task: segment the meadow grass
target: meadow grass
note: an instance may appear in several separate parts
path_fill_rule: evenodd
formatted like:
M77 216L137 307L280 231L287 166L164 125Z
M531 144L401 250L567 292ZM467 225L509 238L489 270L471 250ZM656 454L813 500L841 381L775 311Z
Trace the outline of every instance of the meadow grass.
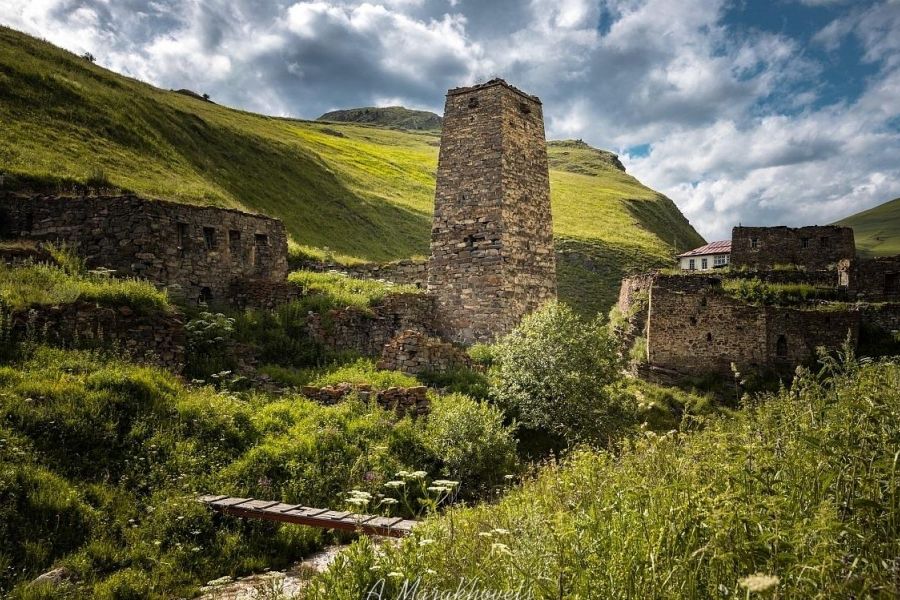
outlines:
M865 257L886 256L892 256L900 254L900 237L897 233L900 229L900 197L837 222L836 224L850 226L854 229L854 236L858 254Z
M15 598L189 598L201 583L219 577L284 567L319 548L330 538L319 530L217 517L193 500L197 494L210 492L257 497L342 509L349 489L379 494L396 472L425 470L434 477L466 478L469 498L503 481L503 474L516 468L515 441L496 408L457 395L434 399L430 419L397 419L395 413L352 399L333 406L322 406L299 396L273 397L251 393L240 395L216 392L212 387L188 387L178 378L159 369L128 364L89 352L37 348L22 362L0 366L0 584L0 596ZM78 583L45 590L26 583L55 564L70 568ZM354 373L371 372L367 366L348 366Z
M421 590L454 590L462 578L483 590L510 591L521 589L537 598L587 597L604 598L690 598L749 597L753 583L769 588L752 597L790 598L892 597L898 593L896 575L900 538L900 472L897 467L900 438L900 367L897 363L848 364L845 371L832 364L829 373L800 375L789 390L755 399L738 414L661 435L648 433L625 446L621 453L584 450L544 466L537 475L493 505L455 509L422 525L399 546L375 550L363 539L320 580L308 598L357 598L382 579L385 594L397 594L403 581L421 578Z
M264 365L259 371L272 377L275 381L296 387L307 385L318 387L332 386L344 383L349 383L355 385L367 384L374 390L382 390L392 387L413 387L421 385L415 377L396 371L381 370L377 369L373 360L364 358L360 358L353 362L320 368L302 369L294 369L273 365Z
M83 301L88 301L109 306L126 305L138 311L167 310L171 308L166 293L158 290L149 282L135 279L118 279L100 275L67 273L62 267L39 264L11 267L0 263L0 301L12 310L21 310L33 305L55 305Z
M428 255L439 141L437 132L410 132L369 125L314 122L257 115L156 88L111 72L46 43L7 28L0 28L0 120L5 124L0 143L0 161L8 186L57 189L94 180L152 197L256 211L284 220L296 256L335 259L344 263L391 260ZM551 197L557 247L562 253L559 271L561 297L586 314L609 310L622 274L669 263L675 253L703 242L672 202L610 165L605 156L581 144L549 143Z
M396 294L420 294L424 291L412 285L399 285L388 282L353 278L341 273L334 272L324 273L308 271L294 271L288 277L289 281L302 287L310 294L322 296L330 307L336 308L353 307L363 309L367 309L378 304L389 295Z

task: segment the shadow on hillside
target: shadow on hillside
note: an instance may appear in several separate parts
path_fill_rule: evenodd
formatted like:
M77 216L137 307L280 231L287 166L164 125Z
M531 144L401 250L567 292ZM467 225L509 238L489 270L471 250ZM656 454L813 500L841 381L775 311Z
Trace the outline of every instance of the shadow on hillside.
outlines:
M640 248L612 244L592 239L556 237L555 248L557 259L557 279L559 299L567 303L584 316L590 318L599 313L605 316L617 301L622 278L640 272L670 265L661 263L660 258L644 253Z
M145 111L159 119L152 124L198 173L249 208L283 219L290 233L300 243L329 248L337 252L374 260L387 260L424 252L428 249L431 216L384 202L375 202L359 197L338 179L325 163L298 144L287 144L207 122L199 116L159 104L154 111Z
M697 233L672 200L662 194L658 194L654 200L623 199L623 204L633 218L646 230L652 233L666 244L675 248L673 255L700 246L705 243L702 237Z

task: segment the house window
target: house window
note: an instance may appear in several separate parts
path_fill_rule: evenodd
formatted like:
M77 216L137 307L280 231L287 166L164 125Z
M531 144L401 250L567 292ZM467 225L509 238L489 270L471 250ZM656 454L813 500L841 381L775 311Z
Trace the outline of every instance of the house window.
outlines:
M809 246L809 238L805 237L801 238L800 242L801 248L805 249L810 247Z
M695 270L696 268L696 264L695 259L689 259L689 270Z
M255 242L257 247L264 246L268 246L268 236L265 234L255 234Z
M776 356L779 358L787 358L788 354L788 348L786 336L782 334L778 338L776 344Z
M829 246L829 238L825 237L821 237L820 240L820 246L824 248Z
M728 255L718 255L714 257L713 262L714 267L720 267L728 265Z
M230 254L234 257L239 257L241 253L241 238L240 231L236 230L229 230L229 248Z
M755 250L759 249L759 238L755 237L754 237L750 239L750 245L751 249Z
M207 250L215 250L217 243L216 236L216 232L215 228L211 227L203 227L203 233L205 245Z
M703 258L702 260L701 258L701 269L705 270L708 269L708 260L707 258Z

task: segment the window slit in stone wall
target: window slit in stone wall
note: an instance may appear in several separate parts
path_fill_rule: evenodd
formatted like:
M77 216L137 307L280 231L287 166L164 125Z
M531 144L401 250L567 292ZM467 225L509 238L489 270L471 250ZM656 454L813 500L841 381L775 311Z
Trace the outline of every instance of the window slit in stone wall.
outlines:
M713 337L711 332L708 332L706 335L706 340L709 344L710 343L713 341Z
M777 338L776 345L776 356L779 358L786 358L788 355L788 349L786 335L782 334Z
M24 219L23 230L21 233L26 234L30 234L34 227L34 214L31 212L27 212Z
M179 256L184 257L186 253L189 240L189 227L187 223L181 222L177 222L177 245Z
M471 108L476 108L479 106L479 102L477 97L474 96L469 98L468 103L468 108L473 109Z
M805 237L800 239L800 243L801 241L801 248L805 248L803 249L809 248L809 238Z
M212 292L210 288L205 286L201 288L200 293L198 299L198 304L208 304L213 300Z
M205 244L207 250L215 250L217 243L216 236L216 232L215 228L211 227L203 227L203 233Z
M701 307L705 307L708 305L708 301L706 297L704 296L703 296L700 301L700 305Z
M759 239L755 237L754 237L750 239L750 245L751 249L755 250L759 248Z
M259 267L263 267L263 260L269 243L267 234L255 234L254 238L255 248L254 247L253 262L254 266Z
M529 105L525 102L520 102L519 105L519 109L521 113L525 114L529 114L531 113L531 109Z
M240 231L236 230L229 230L229 251L232 257L232 258L241 259L241 238Z
M690 323L692 326L696 326L697 324L697 319L695 316L691 316L689 319Z

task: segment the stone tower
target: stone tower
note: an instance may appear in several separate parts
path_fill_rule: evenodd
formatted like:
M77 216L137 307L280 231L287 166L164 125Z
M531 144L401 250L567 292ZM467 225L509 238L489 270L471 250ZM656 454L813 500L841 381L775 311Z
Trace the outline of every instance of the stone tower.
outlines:
M541 101L496 78L483 84L448 91L442 130L427 288L435 296L438 327L444 336L460 343L490 342L514 328L522 317L556 296L555 257L553 247L548 165Z

